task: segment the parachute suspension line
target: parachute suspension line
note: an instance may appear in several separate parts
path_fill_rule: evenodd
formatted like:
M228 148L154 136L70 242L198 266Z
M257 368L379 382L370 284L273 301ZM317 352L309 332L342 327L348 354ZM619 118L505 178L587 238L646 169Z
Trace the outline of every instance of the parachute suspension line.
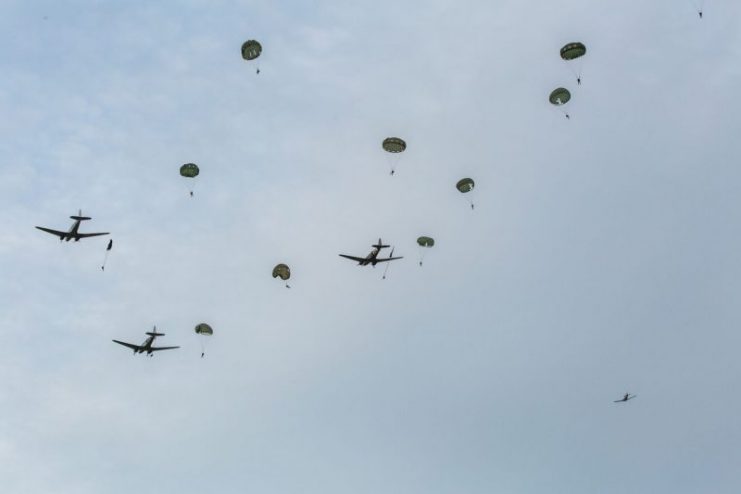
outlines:
M400 158L401 157L397 154L390 154L387 158L388 166L389 164L390 175L393 176L395 175L396 168L399 162Z
M104 271L105 269L105 265L106 265L109 253L111 250L113 245L113 241L114 240L110 239L105 252L104 259L104 260L101 266L101 270Z
M571 62L573 63L567 63L569 69L572 73L577 81L577 85L581 85L582 73L582 68L580 62L578 68L575 63Z
M387 262L385 268L384 267L384 272L382 276L382 279L385 280L387 275L387 273L390 267L390 265L392 261L388 261L390 262ZM393 257L393 255L394 249L392 248L391 252L389 256L389 257Z

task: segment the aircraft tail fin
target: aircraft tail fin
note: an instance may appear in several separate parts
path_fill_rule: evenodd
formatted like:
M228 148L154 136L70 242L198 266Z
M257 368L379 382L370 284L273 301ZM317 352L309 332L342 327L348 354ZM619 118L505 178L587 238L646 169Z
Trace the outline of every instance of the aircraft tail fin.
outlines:
M84 221L85 220L89 220L92 218L90 217L82 216L81 210L79 210L77 215L70 216L71 219L76 220Z
M384 248L388 248L391 246L383 244L382 240L380 237L377 244L373 245L373 247L380 249Z
M154 329L150 332L149 332L144 333L150 336L166 336L164 335L166 334L157 332L156 328L156 324L153 328Z

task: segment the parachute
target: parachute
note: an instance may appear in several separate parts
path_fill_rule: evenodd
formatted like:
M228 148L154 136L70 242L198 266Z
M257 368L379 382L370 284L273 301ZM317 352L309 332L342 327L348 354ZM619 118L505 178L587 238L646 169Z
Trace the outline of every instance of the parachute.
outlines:
M112 249L113 244L113 240L111 239L110 239L105 252L104 261L102 265L101 266L101 270L104 271L107 260L109 253Z
M549 99L551 104L557 107L561 107L570 101L571 97L569 90L562 87L559 87L551 92ZM563 112L567 119L571 119L569 115L565 110L561 108L562 113Z
M180 175L186 178L193 179L199 175L199 168L196 164L192 163L186 163L180 167ZM190 189L190 196L193 197L193 186Z
M396 165L399 159L399 154L406 150L406 143L403 139L396 137L388 137L382 141L382 148L388 153L390 153L389 158L389 164L391 169L390 174L394 176Z
M205 348L207 340L213 335L213 330L211 326L205 323L200 323L195 326L195 332L199 337L200 342L202 350L201 358L203 358L205 354Z
M434 246L436 241L433 238L425 236L421 236L417 239L417 243L419 247L419 265L422 266L426 250Z
M246 40L242 45L241 50L242 58L247 61L253 60L259 57L262 51L262 46L258 41L254 40ZM258 74L260 73L259 64L255 72Z
M566 62L576 78L577 84L581 85L583 56L585 55L587 50L585 45L580 42L571 42L563 46L560 51L561 58Z
M565 45L561 48L560 53L561 58L566 61L570 61L583 56L586 54L586 47L583 43L579 42L573 42Z
M475 184L474 180L470 178L463 178L456 183L456 187L458 191L464 194L471 192L474 188ZM470 204L472 209L474 209L474 204L471 200Z
M285 264L280 264L276 265L273 269L272 273L272 277L275 278L280 277L281 280L286 281L290 279L291 275L290 268ZM290 288L287 282L285 287Z

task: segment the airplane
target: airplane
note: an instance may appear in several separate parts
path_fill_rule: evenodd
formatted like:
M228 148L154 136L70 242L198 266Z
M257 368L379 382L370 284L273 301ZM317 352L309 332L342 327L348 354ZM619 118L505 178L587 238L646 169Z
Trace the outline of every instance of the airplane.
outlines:
M81 221L89 220L92 218L83 216L80 209L77 216L70 216L71 219L75 220L69 231L65 232L37 226L35 228L48 233L58 236L60 241L68 241L72 239L76 242L83 238L105 235L109 234L108 232L102 233L79 233L78 231Z
M636 397L636 395L631 395L628 393L626 393L623 398L618 400L615 400L612 402L617 403L626 402Z
M165 336L165 333L158 333L155 325L152 331L144 333L149 336L142 345L137 345L116 340L111 340L114 342L134 350L134 354L146 352L148 356L152 357L154 352L163 350L176 349L180 346L160 347L153 347L152 345L155 339L159 336Z
M370 264L375 267L376 263L391 261L404 258L402 257L393 257L393 248L390 257L380 259L377 257L382 249L390 247L390 245L384 245L379 237L378 243L371 246L374 248L365 258L357 257L343 254L339 254L339 256L358 262L358 265L364 266Z

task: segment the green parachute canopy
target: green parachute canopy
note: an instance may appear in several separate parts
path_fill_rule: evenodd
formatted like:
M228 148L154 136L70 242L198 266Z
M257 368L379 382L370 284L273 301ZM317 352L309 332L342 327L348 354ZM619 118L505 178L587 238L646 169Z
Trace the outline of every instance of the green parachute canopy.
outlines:
M261 44L255 40L249 40L244 42L241 48L241 53L244 60L252 60L257 58L261 55L262 48Z
M180 175L187 178L193 178L199 175L199 168L196 164L192 163L186 163L180 167Z
M549 97L550 103L557 106L561 106L567 103L571 98L571 93L565 88L560 87L554 90L553 90Z
M282 263L275 266L272 272L272 278L280 277L284 281L289 279L291 275L290 268L285 264Z
M573 42L565 45L561 48L560 53L561 58L566 61L574 60L583 56L586 54L586 47L583 43L579 42Z
M463 178L457 182L456 187L461 193L466 193L471 191L474 187L475 183L473 179L469 178Z
M427 247L429 248L434 246L435 242L433 238L425 236L422 236L417 239L418 246L423 247Z
M388 137L382 141L382 146L384 150L390 153L400 153L406 150L406 143L403 139L396 137Z
M195 333L201 335L209 335L207 336L213 335L213 329L208 324L204 323L201 323L195 326Z

